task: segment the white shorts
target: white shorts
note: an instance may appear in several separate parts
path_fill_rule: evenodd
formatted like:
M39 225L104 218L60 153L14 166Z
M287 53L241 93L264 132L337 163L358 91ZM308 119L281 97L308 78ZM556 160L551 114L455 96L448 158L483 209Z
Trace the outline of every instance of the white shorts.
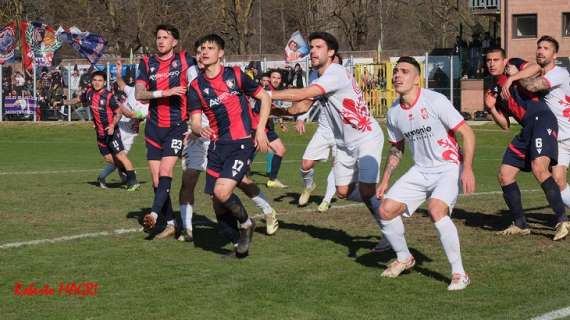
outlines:
M569 167L570 161L570 139L566 139L568 140L558 141L558 163L557 165Z
M120 129L121 140L123 144L125 152L128 153L132 147L133 144L135 139L138 135L138 133L133 133Z
M329 157L329 150L333 150L332 152L334 157L334 151L336 147L335 139L330 130L322 129L319 127L314 134L311 139L307 146L303 155L302 159L317 161L326 161Z
M182 169L185 170L192 169L200 171L205 171L207 163L207 152L210 142L211 141L199 138L197 139L191 139L188 143L184 148L182 152Z
M385 196L386 199L391 199L405 204L407 208L403 215L410 217L424 201L429 198L436 198L448 204L450 216L456 202L460 188L460 168L450 167L444 172L429 173L421 172L417 166L412 166L388 191Z
M353 182L373 183L377 183L379 178L379 170L381 162L381 155L384 142L383 134L374 135L370 140L365 141L353 149L348 149L344 147L337 147L336 154L334 159L333 170L335 178L335 182L336 186L346 186Z

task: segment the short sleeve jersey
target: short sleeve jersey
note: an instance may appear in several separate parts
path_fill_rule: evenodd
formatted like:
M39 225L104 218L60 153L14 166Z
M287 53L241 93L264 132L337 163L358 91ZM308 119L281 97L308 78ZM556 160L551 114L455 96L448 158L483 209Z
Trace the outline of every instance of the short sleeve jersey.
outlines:
M377 133L381 133L381 129L376 121L371 115L367 104L364 98L361 90L352 76L341 65L332 63L319 78L312 82L311 86L317 86L323 95L319 97L322 105L321 111L325 113L335 137L337 145L351 147L359 146Z
M559 126L559 132L558 139L559 141L570 139L570 74L566 69L558 66L556 66L544 75L544 79L548 82L550 89L548 93L542 98L557 118Z
M207 116L210 128L213 132L211 139L213 141L221 140L228 141L233 141L243 139L251 136L252 122L252 111L246 96L256 96L262 89L257 83L241 71L239 67L228 68L222 67L218 75L210 79L202 70L199 74L196 79L191 82L188 92L188 102L190 113L202 113Z
M98 91L91 88L83 93L80 97L81 102L86 105L88 105L92 114L94 125L98 136L106 136L105 128L109 126L114 121L114 112L119 106L113 94L104 88Z
M185 50L179 53L175 53L168 59L162 59L156 55L145 56L139 63L137 79L137 84L144 84L148 91L167 90L179 86L187 87L192 79L192 75L197 73L195 59L189 55ZM180 123L188 120L187 107L187 98L185 94L181 96L172 96L155 99L151 99L149 103L149 111L147 120L147 124L155 125L161 128L170 128Z
M415 165L425 172L440 172L451 166L458 166L462 160L461 152L455 137L455 131L464 124L464 119L447 98L439 93L426 89L419 89L420 91L416 99L411 106L400 104L400 99L397 99L387 113L387 125L389 140L392 144L405 140L411 151Z

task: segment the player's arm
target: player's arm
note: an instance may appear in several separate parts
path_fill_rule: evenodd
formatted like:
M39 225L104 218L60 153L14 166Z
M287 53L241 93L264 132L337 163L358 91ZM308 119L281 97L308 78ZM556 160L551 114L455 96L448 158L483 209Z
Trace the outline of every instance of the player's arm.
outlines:
M207 139L211 139L212 131L209 127L202 127L201 116L202 118L202 109L203 105L198 93L194 87L190 85L187 92L187 111L190 115L190 127L191 133L198 137L202 137ZM189 134L185 136L185 142L187 143L190 138Z
M538 64L534 63L525 63L520 69L513 65L509 65L508 72L509 76L506 81L503 85L501 94L505 100L510 97L510 88L513 83L520 80L530 78L534 78L539 75L541 75L543 70Z
M386 160L386 164L384 170L381 181L377 186L376 191L376 195L378 199L382 199L384 195L388 188L390 179L393 173L398 166L403 156L405 145L405 139L400 140L400 141L393 143L390 149Z
M139 74L135 86L135 98L140 101L141 100L145 100L158 99L163 97L176 96L182 96L186 94L186 87L180 86L164 90L159 90L151 91L147 90L148 84L150 80L146 65L142 59L138 68Z
M125 85L126 87L126 82L123 80L122 75L122 61L120 60L119 59L116 63L117 68L116 81L118 85L119 89L124 91Z
M534 93L550 89L550 85L548 81L543 77L536 77L534 78L530 78L522 79L518 81L519 85L529 91Z
M475 179L473 169L473 163L475 151L476 140L475 135L471 127L465 123L464 123L454 130L459 133L462 137L463 157L463 169L461 173L461 180L463 193L467 194L475 192Z
M487 109L491 115L495 123L504 130L508 130L510 125L508 118L501 112L496 108L497 98L495 94L489 90L485 95L485 105Z
M119 103L119 105L120 113L125 116L132 119L136 119L137 117L136 113L128 108L124 103Z
M73 105L78 103L82 101L81 100L80 97L77 97L69 99L64 99L63 102L64 105Z
M271 109L271 98L269 94L264 90L257 90L259 91L253 96L261 102L259 116L259 120L256 131L255 138L257 150L261 152L267 152L269 149L269 142L265 130Z
M274 100L279 100L297 102L313 98L319 96L323 94L322 88L316 85L312 85L306 88L294 89L288 89L276 91L273 91L271 98Z
M113 120L105 130L106 130L108 135L112 135L114 132L114 128L116 127L122 116L121 111L121 109L114 96L112 96L109 103L113 113Z

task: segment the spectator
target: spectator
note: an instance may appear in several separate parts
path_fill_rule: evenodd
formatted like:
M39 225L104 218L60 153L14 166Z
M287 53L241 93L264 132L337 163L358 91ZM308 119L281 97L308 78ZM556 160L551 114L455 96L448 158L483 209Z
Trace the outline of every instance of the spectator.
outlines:
M304 72L299 63L296 63L293 71L292 74L291 86L295 88L304 88L306 85L305 81Z
M71 82L70 80L69 88L70 92L76 92L79 88L80 80L80 76L79 71L77 67L77 65L75 65L70 77Z
M16 91L18 95L21 95L25 85L25 78L23 74L19 71L17 71L14 76L15 88Z

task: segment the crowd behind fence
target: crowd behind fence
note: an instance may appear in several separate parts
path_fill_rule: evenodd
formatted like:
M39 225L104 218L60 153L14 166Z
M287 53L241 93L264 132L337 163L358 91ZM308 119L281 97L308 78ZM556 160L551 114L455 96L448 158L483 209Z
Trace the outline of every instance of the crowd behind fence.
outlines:
M0 76L2 83L2 105L1 120L6 121L67 121L92 120L89 108L80 104L67 106L63 104L63 99L76 97L90 86L90 75L95 69L107 72L108 80L107 85L108 89L112 89L116 78L117 69L116 64L108 62L92 66L87 63L64 63L57 66L36 68L31 73L23 71L20 64L8 64L1 67ZM376 117L383 117L396 98L396 94L391 81L393 68L397 58L379 63L371 63L372 59L358 61L347 56L343 64L348 71L353 74L369 105L372 113ZM422 74L421 87L428 87L445 95L453 101L456 107L460 107L460 78L462 74L461 64L458 56L426 56L415 57L420 61ZM308 61L290 65L277 61L264 61L227 62L226 65L241 66L247 74L258 80L265 71L272 70L280 70L284 84L283 88L296 88L306 86L315 75L310 70ZM134 85L137 65L124 62L122 71L124 81L130 85Z

